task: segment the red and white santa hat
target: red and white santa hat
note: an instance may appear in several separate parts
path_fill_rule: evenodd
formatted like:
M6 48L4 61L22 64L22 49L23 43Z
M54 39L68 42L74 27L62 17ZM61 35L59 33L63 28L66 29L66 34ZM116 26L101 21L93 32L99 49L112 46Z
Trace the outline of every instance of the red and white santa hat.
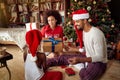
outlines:
M27 32L25 37L26 41L26 43L32 56L31 55L31 60L34 61L38 60L37 59L36 53L39 45L40 45L40 43L42 39L42 35L40 31L38 30L34 30L36 29L32 30L31 30Z
M88 19L89 18L89 14L87 10L83 9L80 9L75 11L71 14L73 15L72 18L74 20L84 19Z
M72 13L72 19L74 20L87 19L89 18L89 14L87 10L84 9L80 9L75 11ZM83 31L82 30L78 30L76 25L74 25L77 35L79 41L80 47L79 51L82 52L84 52L83 41Z

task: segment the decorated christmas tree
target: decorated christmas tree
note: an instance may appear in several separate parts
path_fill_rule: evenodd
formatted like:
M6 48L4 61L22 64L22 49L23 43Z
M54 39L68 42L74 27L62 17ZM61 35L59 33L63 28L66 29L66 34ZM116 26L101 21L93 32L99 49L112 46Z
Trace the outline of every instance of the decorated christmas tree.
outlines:
M84 9L88 10L88 11L90 14L90 18L88 20L90 23L92 25L96 27L97 27L103 31L107 39L107 41L112 42L115 40L116 36L115 36L118 32L117 26L116 28L114 22L111 18L111 13L108 6L108 2L111 0L69 0L71 1L70 8L67 13L68 14L68 18L67 18L65 27L64 31L65 37L66 35L69 39L72 38L75 40L76 39L76 35L74 31L75 31L73 26L72 19L72 12L79 9ZM67 32L70 30L72 32Z

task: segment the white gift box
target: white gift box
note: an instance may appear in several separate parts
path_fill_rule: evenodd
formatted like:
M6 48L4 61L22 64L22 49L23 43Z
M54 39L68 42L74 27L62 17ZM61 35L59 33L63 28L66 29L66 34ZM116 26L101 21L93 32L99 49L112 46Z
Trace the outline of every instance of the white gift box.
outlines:
M39 27L38 23L34 22L35 23L28 23L24 24L26 25L26 31L32 30L35 29L39 29Z

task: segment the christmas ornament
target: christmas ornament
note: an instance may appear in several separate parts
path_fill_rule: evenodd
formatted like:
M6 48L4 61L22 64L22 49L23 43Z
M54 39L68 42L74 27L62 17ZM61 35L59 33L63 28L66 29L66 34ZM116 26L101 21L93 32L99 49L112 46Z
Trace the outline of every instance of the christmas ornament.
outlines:
M78 5L82 5L82 2L80 1L79 0Z
M65 35L63 38L63 41L66 41L67 39L67 37Z
M110 36L110 34L106 34L106 37L109 38Z
M70 37L69 42L73 42L73 38L71 38Z
M96 2L96 1L94 0L93 3L95 6Z
M107 10L108 14L110 12L108 8Z
M66 13L69 15L70 13L71 12Z
M89 12L91 10L91 6L88 6L87 9Z
M67 24L67 25L71 25L71 21L70 20Z
M108 9L107 8L107 13L110 14L111 14L110 10Z
M105 18L102 18L102 22L105 22Z
M88 19L88 22L92 22L92 19Z
M115 27L113 23L111 26L113 29Z
M77 2L77 0L73 0L76 2Z

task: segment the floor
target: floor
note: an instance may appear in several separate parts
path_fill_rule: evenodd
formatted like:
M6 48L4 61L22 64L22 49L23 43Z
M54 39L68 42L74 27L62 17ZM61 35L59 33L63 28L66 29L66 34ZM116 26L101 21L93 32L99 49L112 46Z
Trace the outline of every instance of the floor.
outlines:
M11 72L11 80L24 80L24 67L23 54L21 53L23 53L20 49L19 47L15 46L5 46L7 47L7 51L13 55L13 59L12 59L8 61L7 62L9 68ZM0 80L9 80L9 77L8 72L5 67L1 68L0 69Z
M6 48L7 46L7 51L11 53L13 55L13 59L8 61L7 60L8 66L9 67L12 74L11 80L24 80L24 64L23 57L23 53L20 49L19 47L11 45L7 45ZM109 60L108 65L107 71L106 72L100 80L120 80L120 73L119 75L120 69L120 61L114 60ZM9 80L9 76L7 71L6 68L0 68L0 80ZM79 79L74 76L71 76L68 78L64 80L77 80Z

